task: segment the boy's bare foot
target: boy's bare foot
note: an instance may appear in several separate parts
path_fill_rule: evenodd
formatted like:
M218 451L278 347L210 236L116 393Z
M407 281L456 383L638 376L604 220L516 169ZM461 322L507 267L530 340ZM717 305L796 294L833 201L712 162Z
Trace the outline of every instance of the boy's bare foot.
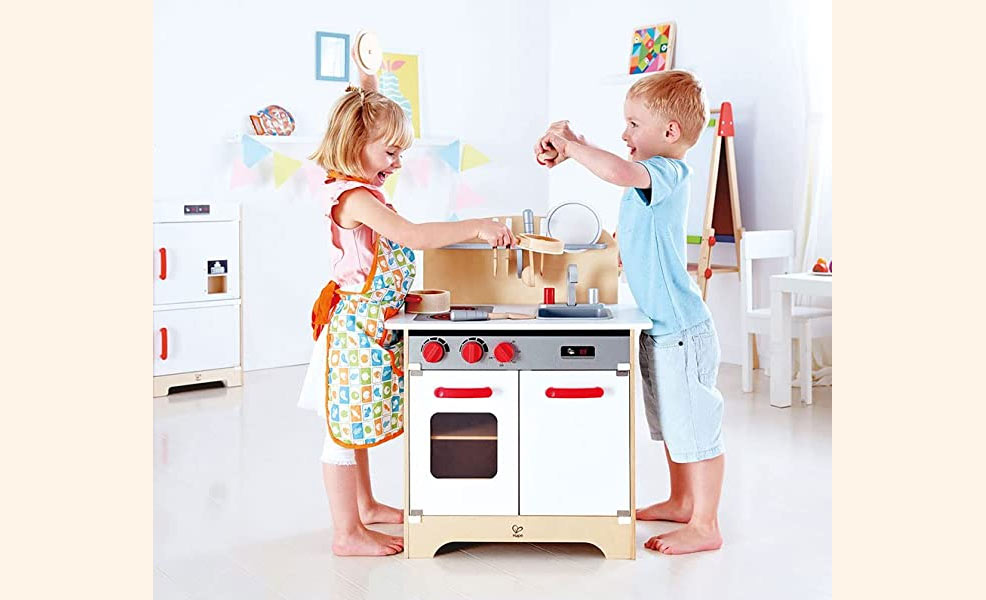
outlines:
M338 556L384 556L400 553L403 549L403 538L399 536L391 536L366 529L362 527L352 532L343 534L335 533L332 546L333 553Z
M403 510L393 507L375 501L366 507L360 507L359 512L360 521L364 524L385 523L398 524L403 523Z
M636 511L636 519L646 521L670 521L682 523L686 523L691 519L692 513L692 509L690 505L685 505L683 502L672 499L662 502L656 503L645 508L638 508Z
M643 545L647 548L666 554L684 554L719 549L722 545L722 540L717 524L710 527L688 524L683 527L668 533L652 537Z

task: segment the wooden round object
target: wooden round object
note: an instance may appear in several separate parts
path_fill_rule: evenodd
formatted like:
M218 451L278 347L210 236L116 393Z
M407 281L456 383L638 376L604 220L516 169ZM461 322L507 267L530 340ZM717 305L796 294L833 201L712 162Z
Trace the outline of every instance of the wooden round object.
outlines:
M448 312L450 309L450 292L446 290L428 289L423 290L412 290L405 298L405 312L413 314L435 314Z
M526 250L546 254L564 254L564 243L560 240L550 237L532 234L518 234L517 238L519 242L519 247Z
M543 162L556 159L558 156L558 152L553 149L549 149L538 154L539 161Z
M357 33L354 43L355 53L357 66L365 73L371 75L375 74L379 70L382 63L382 50L380 45L378 36L373 31L361 31Z

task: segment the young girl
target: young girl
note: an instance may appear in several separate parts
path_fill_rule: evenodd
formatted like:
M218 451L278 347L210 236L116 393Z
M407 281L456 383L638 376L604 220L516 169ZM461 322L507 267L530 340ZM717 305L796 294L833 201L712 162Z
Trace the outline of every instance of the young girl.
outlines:
M376 77L361 74L361 88L350 87L334 107L320 147L311 157L328 172L329 202L326 212L332 238L330 252L335 276L322 291L311 312L315 345L298 406L315 410L326 420L327 430L322 457L324 482L334 523L333 552L338 555L388 555L403 551L403 538L371 531L364 526L370 523L402 523L402 510L376 502L371 491L367 449L396 437L403 432L404 377L402 367L403 341L399 333L384 329L384 320L399 312L415 276L414 249L435 248L477 237L493 245L512 245L517 241L505 226L488 219L414 224L402 218L385 199L380 186L401 164L401 153L411 145L414 132L400 106L376 91Z

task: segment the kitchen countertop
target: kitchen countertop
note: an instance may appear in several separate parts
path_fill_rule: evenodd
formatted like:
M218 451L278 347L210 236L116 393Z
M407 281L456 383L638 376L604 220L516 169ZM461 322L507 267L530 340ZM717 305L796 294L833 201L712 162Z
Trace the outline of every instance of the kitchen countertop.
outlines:
M425 330L516 330L520 329L539 330L616 330L649 329L653 323L634 305L619 304L606 306L613 312L613 319L553 319L462 321L415 320L416 315L403 312L385 321L385 327L390 329ZM494 312L511 312L535 314L537 310L537 305L499 305L494 305Z

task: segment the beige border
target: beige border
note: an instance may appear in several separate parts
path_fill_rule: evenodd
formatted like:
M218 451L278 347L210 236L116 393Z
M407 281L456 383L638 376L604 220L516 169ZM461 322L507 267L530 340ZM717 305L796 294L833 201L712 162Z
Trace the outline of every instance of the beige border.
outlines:
M8 113L0 146L3 184L0 253L3 292L0 296L0 368L2 372L2 443L4 575L0 580L0 598L150 598L152 587L152 289L149 274L152 227L152 2L101 2L21 3L5 12L0 40Z

